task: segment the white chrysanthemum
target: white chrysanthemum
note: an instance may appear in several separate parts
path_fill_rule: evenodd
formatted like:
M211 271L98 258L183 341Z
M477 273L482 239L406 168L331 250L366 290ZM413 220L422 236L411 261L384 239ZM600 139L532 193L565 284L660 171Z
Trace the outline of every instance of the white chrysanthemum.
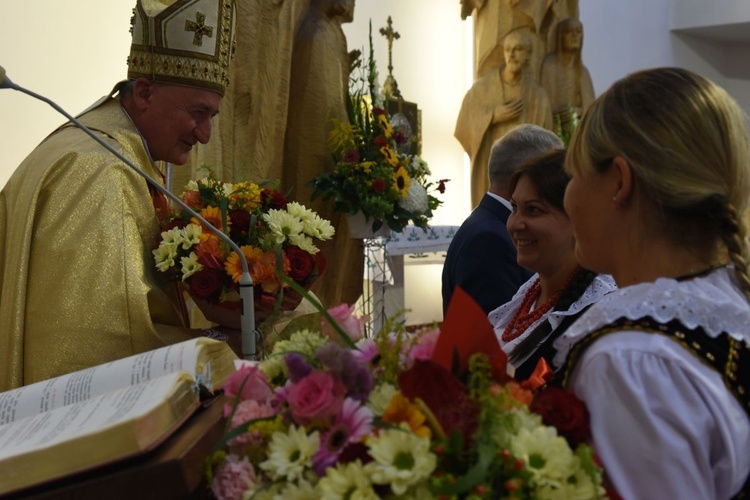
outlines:
M306 467L310 467L312 463L312 456L318 451L320 444L320 432L315 431L308 435L304 427L297 427L293 425L285 432L275 432L272 436L268 448L268 459L260 464L261 468L269 473L273 479L284 479L288 481L293 481L301 477Z
M202 226L195 224L189 224L181 230L182 242L182 248L186 250L200 243L200 237L202 233Z
M293 482L287 482L283 484L280 492L274 496L274 500L319 500L320 497L314 485L304 479L301 479L295 483Z
M308 236L303 234L299 234L295 235L289 235L289 242L293 245L297 246L301 249L313 255L319 252L318 247L314 244L312 239Z
M198 262L198 257L195 252L191 252L189 256L181 258L182 281L184 281L191 276L199 271L203 269L203 265Z
M580 467L580 461L576 458L576 471L562 483L562 491L558 491L557 498L564 498L574 500L587 500L606 497L604 488L594 482L589 474Z
M335 229L331 224L329 220L321 218L317 213L313 218L305 223L305 233L320 240L329 240L335 235Z
M522 429L511 442L510 447L514 456L525 461L526 467L541 484L551 481L565 481L576 469L575 457L565 439L559 436L553 427L541 426L532 430Z
M373 489L373 485L369 478L367 473L359 460L345 464L338 464L334 467L329 467L326 471L326 475L319 480L318 487L321 500L339 500L348 498L366 500L376 500L379 498Z
M266 484L259 488L255 488L249 489L243 493L242 500L276 500L276 496L280 494L282 484Z
M367 405L373 412L377 416L382 416L390 403L391 399L399 390L393 385L389 383L382 383L374 388L370 393Z
M161 233L162 244L166 243L169 244L174 244L178 247L183 241L183 233L180 228L175 227L167 231Z
M286 207L286 211L292 215L297 217L304 222L303 223L314 218L316 213L297 202L289 202Z
M307 329L303 329L292 334L290 338L285 340L280 340L275 343L271 355L264 359L260 364L261 370L272 380L281 375L286 376L288 373L286 364L284 360L284 354L291 352L297 352L307 357L312 357L318 348L330 342L327 338L323 337L319 332L314 332Z
M154 256L157 269L162 272L165 272L175 265L175 259L177 255L177 244L162 241L157 249L153 250L152 253Z
M399 201L399 206L407 211L420 214L426 212L429 208L427 191L422 185L417 182L411 182L407 196Z
M195 191L199 190L199 186L197 181L192 179L186 183L185 188L185 192L183 192L183 196L186 192Z
M517 426L514 430L516 434L522 429L526 429L532 431L537 428L543 426L541 415L529 412L525 406L523 407L518 407L507 410L516 416L515 423L516 421Z
M431 172L429 168L427 163L421 157L417 155L412 155L409 159L408 166L409 164L409 174L413 177L422 178L430 176Z
M262 216L268 225L274 240L277 244L281 244L291 235L298 235L303 231L304 226L301 220L297 217L283 210L271 209Z
M409 488L427 480L434 470L437 463L437 458L430 450L430 443L429 439L415 435L408 431L400 429L389 429L381 431L379 435L368 440L369 454L375 460L367 464L366 469L375 484L389 485L395 494L400 495L404 494Z
M230 197L233 193L234 189L234 185L230 183L223 183L222 186L222 193L224 197Z

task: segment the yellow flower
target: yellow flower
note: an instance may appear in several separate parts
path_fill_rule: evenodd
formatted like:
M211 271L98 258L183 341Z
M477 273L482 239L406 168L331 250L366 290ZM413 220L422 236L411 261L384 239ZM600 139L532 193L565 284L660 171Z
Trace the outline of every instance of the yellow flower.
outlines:
M332 127L328 137L328 145L331 151L340 154L354 148L355 144L354 140L355 134L355 129L351 124L332 119L330 121Z
M400 193L400 197L404 198L408 195L411 182L408 173L404 167L399 167L394 176L394 189Z
M399 166L399 161L397 157L395 152L389 147L381 147L380 150L383 156L394 168Z
M215 227L225 232L222 226L222 222L221 211L219 207L208 206L201 210L200 215L207 221ZM191 222L197 225L201 225L200 221L192 217ZM205 232L209 232L208 228Z
M407 423L416 436L431 438L431 429L425 424L426 420L426 416L407 398L400 393L395 393L392 398L382 417L383 422L396 424Z
M378 122L380 126L383 131L386 138L391 138L393 131L392 127L387 118L385 114L379 114L378 117Z
M261 203L261 188L256 184L252 182L246 181L234 185L234 190L230 197L230 202L238 207L249 211L253 211L259 207Z
M234 283L239 283L242 273L242 264L240 258L236 252L232 252L227 259L225 263L225 269L228 275L231 276ZM248 245L240 247L240 249L251 267L253 260L260 260L263 255L262 250ZM253 276L253 280L255 283L255 279Z

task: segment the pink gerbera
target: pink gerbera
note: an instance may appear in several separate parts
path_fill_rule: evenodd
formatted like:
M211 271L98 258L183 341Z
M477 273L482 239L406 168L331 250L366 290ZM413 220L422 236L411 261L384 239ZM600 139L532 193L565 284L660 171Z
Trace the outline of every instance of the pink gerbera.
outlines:
M313 465L316 472L319 476L325 475L325 469L334 464L338 459L342 451L350 444L357 442L372 431L372 424L373 414L371 410L354 399L348 398L344 401L340 412L332 426L321 437L321 446L313 457Z

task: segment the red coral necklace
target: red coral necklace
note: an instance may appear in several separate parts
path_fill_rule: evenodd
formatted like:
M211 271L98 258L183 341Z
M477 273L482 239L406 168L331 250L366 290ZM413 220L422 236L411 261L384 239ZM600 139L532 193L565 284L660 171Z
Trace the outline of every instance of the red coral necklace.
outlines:
M507 343L515 339L525 332L530 326L538 320L555 305L562 293L571 283L574 278L581 268L578 266L567 279L561 288L554 292L548 300L530 312L531 306L541 296L541 289L540 280L537 278L526 293L521 304L510 322L506 327L502 335L502 340Z

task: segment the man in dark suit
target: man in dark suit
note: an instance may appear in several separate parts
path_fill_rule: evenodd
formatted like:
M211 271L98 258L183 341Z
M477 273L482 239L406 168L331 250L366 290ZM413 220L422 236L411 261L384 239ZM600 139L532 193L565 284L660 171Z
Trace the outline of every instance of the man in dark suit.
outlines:
M522 284L533 274L516 263L516 251L506 227L506 222L511 212L509 185L510 178L516 168L527 161L551 150L563 148L563 144L555 134L541 127L525 123L511 130L493 144L488 164L490 188L456 233L448 249L442 275L443 310L445 314L456 286L461 286L487 313L510 300Z

